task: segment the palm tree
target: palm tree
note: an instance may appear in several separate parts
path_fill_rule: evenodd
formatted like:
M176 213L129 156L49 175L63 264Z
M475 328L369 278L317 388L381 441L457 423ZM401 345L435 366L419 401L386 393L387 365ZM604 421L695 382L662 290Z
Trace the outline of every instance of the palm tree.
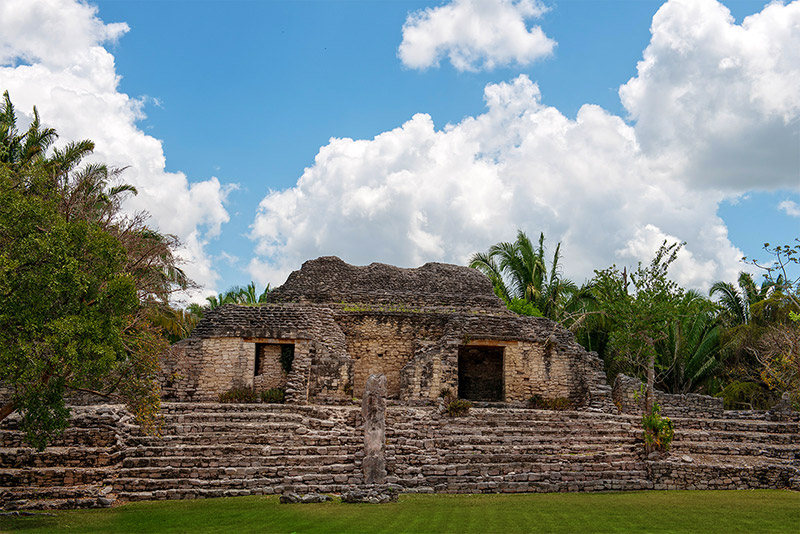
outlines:
M204 309L212 309L227 304L258 305L266 303L269 292L271 291L270 284L267 284L263 292L258 295L255 284L252 280L246 287L234 286L223 293L206 297L207 304Z
M720 353L720 340L723 328L716 320L712 304L695 291L686 291L680 305L680 314L668 324L665 338L659 341L656 346L657 356L657 365L660 374L659 385L665 390L672 393L688 393L696 391L707 381L718 368L721 362Z
M738 279L738 289L729 282L716 282L710 289L709 296L718 295L718 303L720 307L720 319L730 327L748 324L752 321L752 306L757 303L768 298L775 289L776 283L766 280L758 287L749 273L741 272Z
M541 232L536 248L522 230L518 230L517 239L513 242L502 242L491 246L487 252L474 254L470 259L470 266L482 272L492 281L495 293L507 303L519 299L534 304L544 316L556 320L563 319L569 302L573 307L578 303L574 298L579 292L578 287L571 281L560 276L560 242L555 248L549 271L545 257L544 236Z

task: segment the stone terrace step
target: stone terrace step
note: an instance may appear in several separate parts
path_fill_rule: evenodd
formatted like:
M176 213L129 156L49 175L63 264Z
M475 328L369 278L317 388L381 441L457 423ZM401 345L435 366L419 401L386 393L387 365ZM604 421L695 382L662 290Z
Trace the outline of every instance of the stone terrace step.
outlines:
M45 467L103 467L117 463L121 455L113 449L104 447L83 447L79 448L69 447L49 447L40 452L30 448L0 448L0 469L30 467L38 468Z
M172 446L213 444L218 445L233 445L237 444L250 445L275 445L287 443L308 446L363 446L363 437L349 436L341 436L334 433L328 434L301 434L241 433L232 433L196 432L185 435L143 436L128 438L128 445L132 447L145 446L159 446L168 445Z
M53 486L44 487L36 486L26 486L0 487L0 504L17 500L72 499L95 498L98 496L99 492L104 486L101 484L89 484L87 485Z
M197 479L221 481L225 480L246 478L265 479L279 478L290 476L317 475L320 470L320 465L295 464L288 464L281 465L263 466L211 467L171 467L148 467L126 468L120 470L118 481L128 478L159 480L164 479ZM324 466L324 475L331 476L337 474L352 474L356 467L352 460L348 463L330 464Z
M793 434L800 435L800 423L796 422L774 422L759 420L713 419L682 418L671 418L676 428L680 428L696 430L736 432L743 432L748 433L752 432L776 434Z
M123 469L144 468L190 468L199 467L228 468L251 467L280 467L300 465L306 466L325 467L343 464L352 463L354 456L345 454L339 455L288 455L266 456L250 456L236 455L220 457L196 456L141 457L126 458L122 465Z
M550 463L545 462L464 464L465 463L430 465L393 469L390 474L402 478L422 476L428 482L435 481L442 477L474 477L481 480L512 481L534 480L539 481L556 481L575 478L584 479L609 478L610 474L624 478L644 478L645 472L644 465L639 462L628 461L579 463L557 461Z
M56 447L113 447L117 445L118 439L116 434L113 430L106 428L68 428L60 437L53 441L52 445ZM25 448L27 445L24 441L24 433L14 430L0 430L0 445L4 448Z
M543 424L536 426L524 425L483 426L477 425L461 425L431 426L426 429L411 427L400 427L387 428L387 435L404 436L415 436L433 433L440 435L470 436L477 435L493 435L497 436L508 435L512 436L527 435L548 435L585 437L627 434L636 435L642 433L638 429L622 428L588 428L582 425L563 425L557 426L549 424Z
M128 449L127 458L145 458L158 457L165 458L177 456L191 456L207 458L216 458L234 455L240 455L244 457L253 457L292 455L313 457L323 455L353 454L364 449L362 444L355 445L317 446L292 445L290 441L269 445L236 444L218 445L213 444L140 446L136 448Z
M671 450L674 454L713 454L731 456L755 456L775 459L800 460L800 444L774 444L738 442L732 443L708 441L693 441L682 440L673 442Z
M214 479L180 477L174 478L153 479L130 477L119 477L114 484L115 492L120 498L127 497L129 493L205 489L228 490L261 490L261 493L270 493L281 492L287 486L291 487L300 486L317 486L326 485L329 489L325 492L338 492L345 491L349 485L363 483L360 474L341 473L337 475L320 475L316 474L288 475L262 478L258 477ZM337 476L341 478L341 483L334 480Z
M793 444L800 443L800 436L792 434L773 434L758 432L713 431L697 430L690 430L675 428L675 441L689 441L698 442L703 441L725 443L778 444L788 445Z
M48 468L25 469L3 469L0 473L0 487L29 486L45 487L50 486L66 486L99 483L110 478L115 472L112 467L94 468L66 467L47 467Z
M637 456L627 452L613 453L603 452L575 454L558 453L546 454L536 453L530 454L514 453L494 454L487 460L484 454L477 452L471 454L466 452L460 454L446 453L438 457L439 462L457 464L481 464L496 465L510 463L520 464L537 463L547 463L568 462L574 465L598 462L634 462L638 460Z

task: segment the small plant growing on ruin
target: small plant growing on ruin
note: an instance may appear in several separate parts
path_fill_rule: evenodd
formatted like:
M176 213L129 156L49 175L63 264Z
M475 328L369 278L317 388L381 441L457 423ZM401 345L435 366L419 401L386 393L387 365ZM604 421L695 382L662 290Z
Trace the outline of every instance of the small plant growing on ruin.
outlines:
M348 397L351 397L353 394L353 385L349 383L344 385L343 390L344 394Z
M283 404L285 400L285 390L281 388L272 388L261 392L260 396L263 403L272 403Z
M454 399L446 404L446 410L448 415L452 417L459 417L468 415L469 412L472 406L471 402L461 399Z
M651 413L643 416L642 424L644 429L643 436L645 444L645 452L648 453L656 451L667 451L674 437L674 426L671 420L667 417L662 417L660 413L660 406L654 403Z
M459 417L468 415L469 412L472 406L471 402L462 399L458 399L451 391L449 388L443 388L440 392L440 396L443 400L446 413L452 417Z
M253 403L257 402L257 396L253 390L246 388L233 388L225 392L219 394L218 400L222 403Z

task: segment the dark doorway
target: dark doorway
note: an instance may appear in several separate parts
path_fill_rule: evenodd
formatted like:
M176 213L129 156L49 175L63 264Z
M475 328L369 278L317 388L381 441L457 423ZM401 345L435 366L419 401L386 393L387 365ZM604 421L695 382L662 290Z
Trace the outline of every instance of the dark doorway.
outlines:
M503 347L475 346L463 346L459 348L458 359L458 398L477 401L500 402L504 401L503 374Z

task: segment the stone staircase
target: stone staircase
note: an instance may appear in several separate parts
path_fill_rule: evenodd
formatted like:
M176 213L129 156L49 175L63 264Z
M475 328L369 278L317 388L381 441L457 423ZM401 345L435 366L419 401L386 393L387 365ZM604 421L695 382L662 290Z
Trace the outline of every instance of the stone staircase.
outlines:
M387 465L390 480L411 491L446 493L541 492L647 489L653 485L646 479L645 467L639 457L638 432L630 417L588 412L552 412L548 410L494 409L473 409L468 417L452 418L429 411L396 409L387 412Z
M297 406L261 404L163 403L161 436L144 435L121 406L75 407L72 427L50 448L40 453L25 447L14 416L0 425L0 508L68 508L106 506L115 500L176 499L296 492L340 493L362 483L363 431L359 406ZM409 492L433 493L546 492L657 489L800 488L800 420L776 422L756 417L731 419L674 418L676 437L670 454L648 459L642 456L640 417L593 412L553 411L500 408L474 408L467 417L451 418L431 408L389 406L386 413L386 450L387 480Z
M71 425L53 445L40 453L23 445L23 434L19 428L19 419L14 415L5 420L0 427L0 508L7 510L17 509L86 508L107 506L112 503L110 483L124 454L124 440L123 429L130 416L120 406L73 407Z
M362 447L362 437L356 429L359 408L272 405L268 404L232 405L206 403L202 404L165 404L163 408L164 422L160 438L136 433L128 437L126 456L121 465L114 486L117 496L126 500L191 498L281 493L287 491L341 492L348 486L362 482L356 462Z
M735 418L738 414L725 412L728 417L717 419L687 418L672 418L676 428L674 441L668 458L648 462L649 478L654 481L654 489L736 489L759 488L791 488L800 491L800 419L796 418L786 421L769 421L763 412L760 417Z

